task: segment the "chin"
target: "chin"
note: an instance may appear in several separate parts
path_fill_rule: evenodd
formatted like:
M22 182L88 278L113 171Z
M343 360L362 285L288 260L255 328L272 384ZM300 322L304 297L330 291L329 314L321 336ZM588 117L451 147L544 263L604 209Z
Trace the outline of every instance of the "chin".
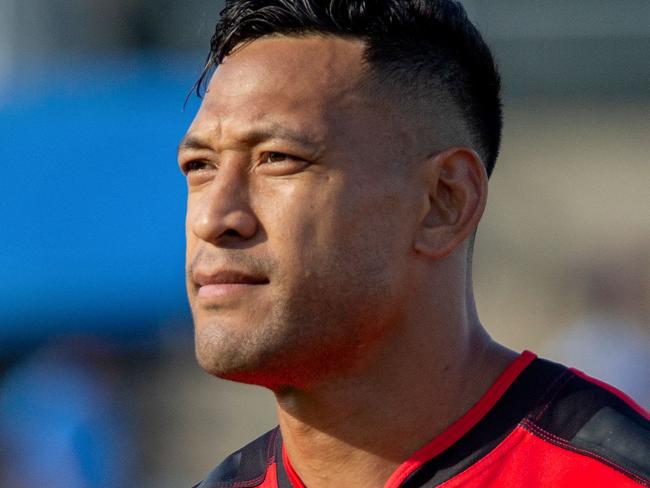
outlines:
M263 386L271 388L284 381L284 373L289 367L287 363L287 351L291 349L285 336L270 324L258 325L253 328L245 326L209 323L198 326L195 335L195 351L197 360L202 369L213 376L232 381Z
M255 334L251 337L238 337L234 335L225 336L223 333L205 332L196 335L195 349L197 361L203 370L216 377L227 380L264 387L276 392L290 388L307 388L319 382L326 371L322 364L311 364L308 357L298 354L297 350L304 352L310 348L305 344L298 349L296 344L282 335L266 334L266 340L263 340L263 334Z
M288 387L294 387L304 383L288 368L274 368L266 364L251 361L227 362L220 358L212 355L207 357L197 354L197 360L202 369L213 376L226 380L246 384L264 387L274 391L285 389Z

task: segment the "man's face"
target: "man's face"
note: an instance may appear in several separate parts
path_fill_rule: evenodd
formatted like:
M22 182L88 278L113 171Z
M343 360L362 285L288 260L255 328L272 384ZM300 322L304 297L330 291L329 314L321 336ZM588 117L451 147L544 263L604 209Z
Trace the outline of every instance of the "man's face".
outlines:
M399 132L390 102L359 86L363 74L361 42L326 36L301 38L271 37L242 46L226 58L213 76L200 109L180 147L179 162L188 180L187 236L187 287L195 325L196 350L199 363L210 373L231 379L274 387L312 382L336 371L357 366L391 329L409 296L409 265L421 196L416 195L416 171L408 164L410 143L407 135Z

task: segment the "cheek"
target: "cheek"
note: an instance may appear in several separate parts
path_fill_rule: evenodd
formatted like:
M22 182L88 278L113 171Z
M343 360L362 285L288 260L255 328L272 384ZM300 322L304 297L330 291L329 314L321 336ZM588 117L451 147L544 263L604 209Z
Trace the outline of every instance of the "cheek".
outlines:
M409 231L411 224L403 197L404 191L393 181L365 180L358 175L341 174L314 175L274 182L272 186L256 188L254 207L266 235L268 250L283 264L281 268L286 283L292 288L315 277L331 283L362 279L361 275L384 282L396 278L409 251Z
M399 192L389 188L367 186L349 194L353 197L342 200L342 206L337 213L338 218L335 223L335 241L329 244L337 247L339 254L338 259L346 271L347 279L371 293L373 289L378 293L389 293L404 280L408 269L407 265L412 243L409 216Z
M328 219L329 208L327 195L332 191L328 178L317 176L305 176L307 177L277 181L267 185L254 187L252 192L253 198L252 205L263 230L267 235L271 247L275 250L281 250L286 249L286 253L300 249L308 250L313 244L313 239L318 233L318 223Z
M405 233L407 215L400 192L391 185L383 185L373 182L366 183L361 181L353 182L344 189L344 193L333 203L335 218L333 222L335 229L335 234L348 245L391 247L391 242Z
M307 276L313 273L341 273L342 269L371 271L375 274L382 269L387 270L387 261L406 250L404 210L398 192L390 188L369 184L353 179L331 177L324 178L315 185L297 185L275 195L273 204L268 207L270 219L277 226L268 229L269 239L277 250L283 253L290 263L300 267L300 273Z

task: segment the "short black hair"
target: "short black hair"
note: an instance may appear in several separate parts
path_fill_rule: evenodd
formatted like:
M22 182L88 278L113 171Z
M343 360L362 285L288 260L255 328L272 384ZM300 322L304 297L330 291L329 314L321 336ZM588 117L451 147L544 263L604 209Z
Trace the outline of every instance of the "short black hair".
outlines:
M211 41L211 49L203 72L196 85L197 93L200 97L211 72L237 45L275 34L300 36L312 34L326 34L360 39L365 42L364 59L372 70L379 74L378 78L410 90L436 90L432 96L447 96L460 111L484 161L488 177L492 172L499 150L502 127L502 112L500 96L500 78L491 53L478 30L469 20L461 3L451 0L226 0Z

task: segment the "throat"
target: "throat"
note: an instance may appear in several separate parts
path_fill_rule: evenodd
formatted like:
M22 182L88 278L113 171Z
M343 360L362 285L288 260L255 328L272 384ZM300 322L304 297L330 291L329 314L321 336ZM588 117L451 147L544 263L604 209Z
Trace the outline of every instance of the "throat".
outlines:
M506 349L488 359L475 361L473 371L462 371L449 367L440 369L437 373L411 372L412 381L400 384L388 383L385 374L370 382L367 376L357 382L349 378L346 383L323 385L316 391L310 392L288 389L276 392L279 422L283 437L287 471L309 488L347 486L375 488L384 486L403 462L424 446L429 444L477 404L516 355Z

